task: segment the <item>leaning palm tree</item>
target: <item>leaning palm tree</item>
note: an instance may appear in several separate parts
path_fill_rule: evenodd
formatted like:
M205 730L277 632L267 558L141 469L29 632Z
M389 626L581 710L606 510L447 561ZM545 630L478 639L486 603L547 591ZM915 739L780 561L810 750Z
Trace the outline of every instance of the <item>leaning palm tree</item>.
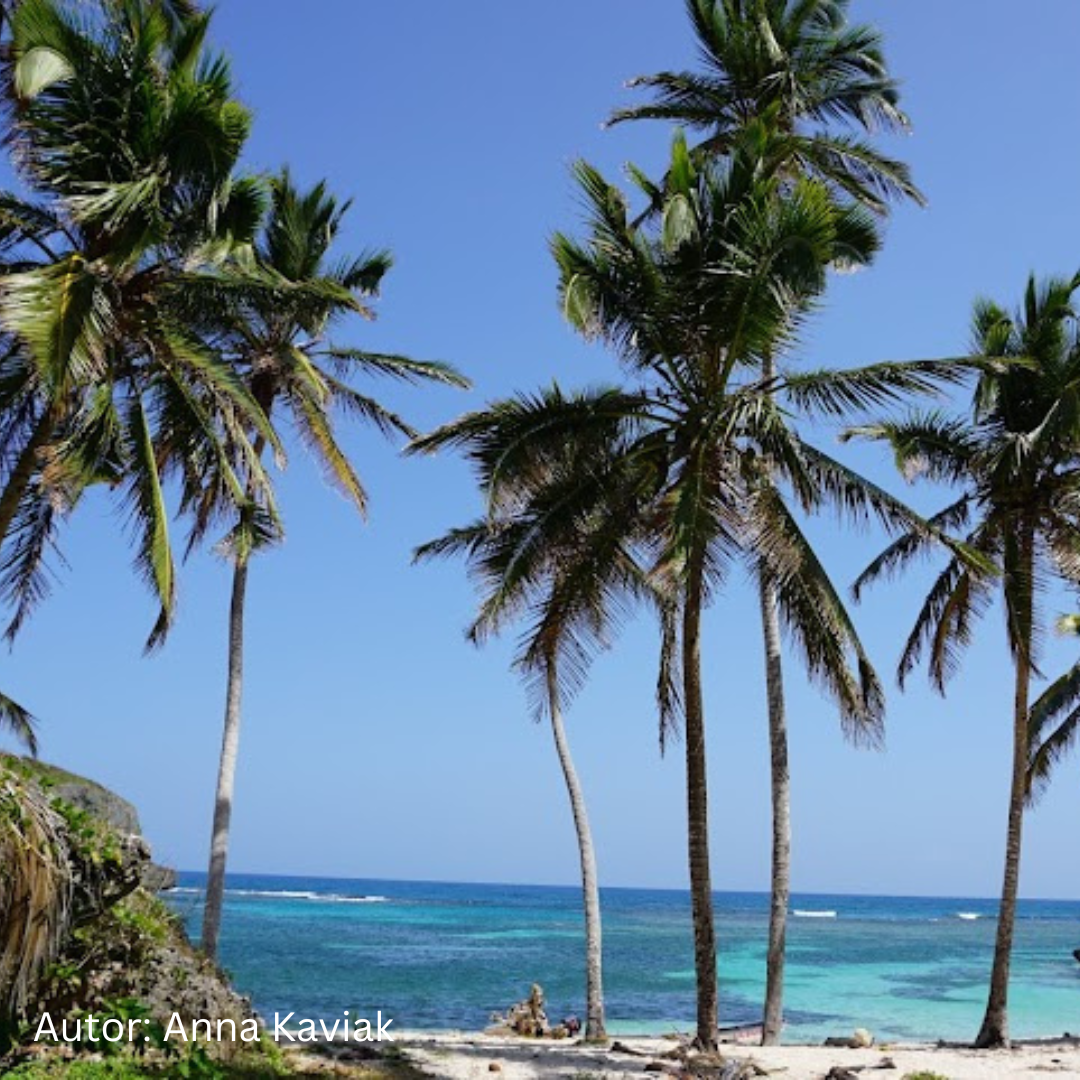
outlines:
M564 311L582 332L611 344L634 383L583 394L565 405L542 399L526 410L499 404L428 435L423 446L464 445L514 501L515 477L541 475L567 443L595 445L597 457L565 492L553 492L535 526L515 536L506 589L546 567L546 551L592 521L604 523L607 551L620 553L592 567L594 574L614 573L626 564L640 566L651 595L665 598L660 673L661 731L680 718L685 729L689 858L697 987L697 1044L710 1048L717 1044L716 952L708 839L705 721L701 676L701 615L733 562L756 555L778 587L780 603L815 675L832 682L854 718L864 719L875 707L877 684L840 601L792 516L774 498L776 477L793 485L812 505L825 489L840 492L865 513L892 512L888 497L852 482L852 474L825 455L811 453L781 415L780 402L813 415L893 399L898 393L928 387L947 365L881 366L844 373L814 372L761 381L760 358L789 344L839 249L866 241L864 213L838 204L826 187L810 180L790 184L770 168L768 129L758 124L744 134L729 163L696 167L683 139L675 139L663 212L639 227L632 221L625 196L588 165L578 166L578 180L590 210L589 235L583 244L561 235L554 240ZM596 593L614 603L640 579L622 572Z
M951 557L927 595L900 657L901 684L924 657L932 683L943 692L974 632L974 622L999 594L1005 608L1007 638L1014 665L1013 748L1002 892L988 1002L976 1043L980 1047L1008 1046L1008 985L1020 872L1023 818L1028 778L1030 688L1038 667L1041 635L1038 597L1052 579L1080 580L1078 492L1080 480L1080 360L1073 297L1080 283L1078 279L1029 280L1021 310L1014 317L996 304L980 301L974 316L974 353L1003 362L986 366L976 388L969 417L929 413L855 429L849 435L887 442L903 475L954 485L959 497L932 519L940 529L963 533L968 547L1001 567L1001 576ZM857 592L873 579L903 569L924 552L932 540L926 534L900 537L867 568L855 584Z
M430 381L465 387L468 382L447 365L341 346L326 338L331 329L349 315L371 316L367 301L375 294L391 260L385 252L336 259L333 249L350 203L336 200L322 183L302 192L285 172L270 181L271 209L255 249L254 265L246 281L231 275L192 297L189 315L241 373L265 423L282 411L330 480L363 514L368 503L363 485L336 438L333 420L337 411L374 425L385 435L417 433L403 420L347 381L354 374L381 375L412 383ZM241 499L230 484L207 483L207 469L188 469L183 502L193 521L191 543L198 543L223 514L232 517L224 547L234 566L229 621L228 670L224 728L216 791L202 938L205 954L217 957L241 718L244 612L251 554L281 536L275 507L259 493L257 471L250 471ZM260 470L267 439L259 429L250 431L255 469Z
M585 922L586 1040L600 1041L606 1038L602 967L602 922L596 856L585 801L563 724L563 707L582 685L594 653L608 643L612 628L610 594L616 589L645 591L644 575L629 550L626 531L635 528L636 484L627 485L618 446L618 405L611 414L616 426L591 428L587 433L566 430L566 419L578 410L591 411L596 403L589 395L566 396L556 385L534 398L515 398L413 443L413 451L431 450L450 441L464 446L472 460L488 511L485 517L418 548L417 558L463 555L481 594L478 614L468 629L468 638L478 645L516 620L527 624L515 661L535 699L537 717L548 716L570 804L578 846ZM532 458L518 453L512 464L489 452L513 439L511 429L527 430L542 415L561 418L565 438ZM531 535L543 535L532 559L520 560ZM564 511L573 506L580 510L602 497L605 513ZM616 511L624 528L612 528ZM629 503L620 500L616 493L630 494Z
M615 111L610 123L644 119L672 120L702 134L694 152L700 157L724 156L748 123L767 118L782 138L774 141L782 170L790 176L814 176L877 214L885 214L892 199L922 199L904 163L881 155L865 137L879 130L907 130L908 120L900 109L898 87L887 71L880 36L873 28L848 23L846 0L685 0L701 60L700 70L662 73L633 79L629 85L652 91L652 102ZM763 1045L778 1042L783 1022L783 980L790 885L790 774L779 617L774 586L763 576L759 580L770 749L773 814L771 896L762 1033ZM660 206L660 188L651 188L650 209ZM773 359L763 356L763 376L771 378Z

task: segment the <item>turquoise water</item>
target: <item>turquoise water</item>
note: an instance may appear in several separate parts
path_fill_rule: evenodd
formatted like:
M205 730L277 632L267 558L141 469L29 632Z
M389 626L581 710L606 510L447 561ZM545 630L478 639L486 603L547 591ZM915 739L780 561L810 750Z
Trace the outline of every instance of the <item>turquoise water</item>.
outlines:
M401 1028L483 1028L492 1013L525 996L532 981L543 984L552 1017L583 1013L583 933L579 890L566 888L244 876L230 876L221 949L222 962L264 1015L295 1010L298 1017L337 1018L345 1009L371 1016L379 1008ZM863 1026L882 1039L972 1039L981 1020L993 947L995 903L986 900L824 896L797 896L792 903L787 974L787 1041L814 1041ZM692 1027L694 989L689 896L681 891L606 889L603 893L605 981L610 1026L614 1032L661 1032ZM1080 966L1071 954L1080 944L1080 902L1026 901L1018 923L1011 992L1012 1033L1019 1038L1080 1032ZM721 893L716 895L722 1023L756 1022L763 997L768 899L764 894ZM169 900L197 936L203 875L183 874Z

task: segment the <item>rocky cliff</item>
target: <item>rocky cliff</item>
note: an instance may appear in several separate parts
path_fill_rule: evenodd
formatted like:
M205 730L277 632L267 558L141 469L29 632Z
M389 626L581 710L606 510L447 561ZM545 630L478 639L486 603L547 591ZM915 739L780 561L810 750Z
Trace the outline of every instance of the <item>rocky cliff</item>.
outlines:
M144 1017L165 1027L174 1012L185 1020L233 1018L238 1024L252 1015L250 1003L234 992L220 971L191 946L179 921L155 894L172 873L154 865L133 806L95 782L22 757L0 756L0 1006L9 1032L26 1032L45 1011L57 1018L86 1014Z

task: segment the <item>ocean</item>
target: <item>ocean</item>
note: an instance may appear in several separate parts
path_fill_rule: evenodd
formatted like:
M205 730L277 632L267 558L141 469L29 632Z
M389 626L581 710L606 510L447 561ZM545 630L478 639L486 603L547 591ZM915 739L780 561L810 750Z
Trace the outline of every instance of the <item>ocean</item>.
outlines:
M220 961L264 1016L293 1011L300 1017L336 1019L347 1009L354 1015L393 1017L395 1029L480 1029L539 982L546 993L549 1019L584 1014L583 930L580 891L576 888L229 875ZM785 1041L808 1042L866 1027L880 1040L974 1039L984 1009L995 929L995 901L972 899L796 895L789 924ZM617 1034L690 1031L695 1014L689 894L681 890L603 889L605 987L609 1029ZM1080 902L1021 901L1009 998L1013 1037L1036 1037L1080 1032L1080 967L1071 952L1080 946ZM716 903L722 1024L759 1021L764 985L768 896L756 893L717 893ZM166 899L198 936L204 874L184 873Z

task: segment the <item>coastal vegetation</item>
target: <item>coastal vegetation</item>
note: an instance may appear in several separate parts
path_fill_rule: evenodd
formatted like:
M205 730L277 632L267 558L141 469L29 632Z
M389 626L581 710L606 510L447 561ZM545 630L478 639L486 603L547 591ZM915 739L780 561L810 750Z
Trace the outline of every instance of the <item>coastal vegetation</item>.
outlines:
M312 454L329 483L364 515L367 493L336 426L345 417L405 443L409 453L460 452L473 470L484 512L420 547L417 558L461 557L477 586L478 608L467 634L477 644L517 627L516 665L538 717L549 720L575 826L583 889L586 1039L606 1039L598 858L563 716L625 619L641 613L657 628L656 709L661 752L683 740L698 1051L716 1051L720 1024L708 782L704 612L724 605L735 569L752 579L760 604L771 771L773 873L761 1041L780 1039L791 869L791 769L782 659L785 644L836 710L844 735L876 746L886 721L885 690L843 595L805 524L826 511L846 527L877 526L892 542L854 582L853 595L928 554L946 560L902 648L900 687L921 662L942 694L985 612L1002 608L1013 669L1012 752L1003 880L986 1014L975 1045L1009 1046L1008 992L1026 806L1080 734L1080 664L1035 696L1048 590L1080 588L1080 337L1075 300L1080 278L1030 278L1018 311L979 301L967 356L831 368L800 367L795 355L836 271L871 271L891 205L924 200L906 165L876 148L875 134L909 128L877 30L850 22L848 0L685 0L701 66L635 78L651 100L613 112L609 123L660 120L675 128L660 176L630 165L630 192L582 160L573 169L585 223L550 240L562 315L577 334L611 352L622 374L609 384L570 389L553 382L490 402L423 434L356 384L359 376L465 389L469 381L451 365L339 344L348 321L368 318L393 261L385 251L341 255L348 202L329 185L245 172L252 113L238 99L227 60L211 48L212 13L190 0L15 0L0 7L0 82L5 140L21 190L0 193L0 594L11 644L51 588L45 558L90 490L106 491L129 524L135 567L159 609L146 648L164 647L177 615L176 529L189 552L209 546L231 566L226 699L200 948L196 953L146 877L149 854L133 832L52 792L63 776L13 759L0 765L0 1016L7 1044L20 1042L30 1008L156 1018L192 985L220 1011L246 1012L217 969L240 730L247 589L253 556L286 540L276 484L292 439ZM843 426L846 439L885 444L903 477L953 489L950 504L927 518L813 440L821 421ZM268 1050L255 1061L218 1061L194 1052L181 1062L21 1063L10 1076L279 1076L283 1064ZM36 753L36 723L25 706L0 693L0 724Z

